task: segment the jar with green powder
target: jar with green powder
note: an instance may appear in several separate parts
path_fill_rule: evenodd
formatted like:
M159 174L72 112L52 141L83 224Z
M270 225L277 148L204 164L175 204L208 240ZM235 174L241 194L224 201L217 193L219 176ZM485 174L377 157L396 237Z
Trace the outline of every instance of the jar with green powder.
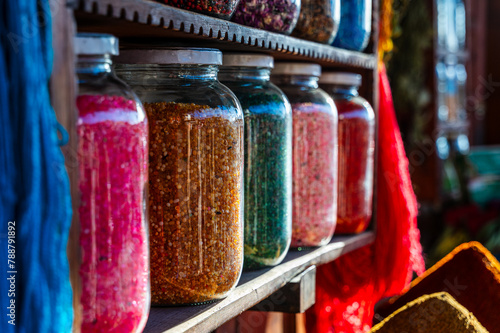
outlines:
M269 81L270 72L274 65L272 56L236 53L223 55L223 65L219 73L219 79L232 90L239 100L243 109L245 122L244 137L245 152L244 161L244 269L252 269L279 264L287 253L291 241L292 171L292 121L291 106L282 91Z

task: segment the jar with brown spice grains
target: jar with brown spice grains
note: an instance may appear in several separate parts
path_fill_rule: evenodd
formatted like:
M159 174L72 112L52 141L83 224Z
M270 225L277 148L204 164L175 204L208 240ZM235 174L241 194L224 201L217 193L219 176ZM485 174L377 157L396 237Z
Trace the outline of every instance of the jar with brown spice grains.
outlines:
M149 198L151 289L153 305L193 304L206 302L222 298L237 284L241 273L243 261L243 193L242 186L243 164L243 112L234 94L217 80L218 67L222 62L222 53L214 49L184 48L123 50L118 60L117 73L134 89L143 103L148 116L150 136L149 149Z

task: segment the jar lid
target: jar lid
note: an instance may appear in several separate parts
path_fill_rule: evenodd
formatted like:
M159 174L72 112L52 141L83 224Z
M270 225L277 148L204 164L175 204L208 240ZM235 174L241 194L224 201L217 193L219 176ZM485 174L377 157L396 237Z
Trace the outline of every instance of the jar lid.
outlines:
M274 60L272 56L267 55L263 54L241 53L223 53L223 66L251 67L255 67L274 68Z
M118 39L112 35L108 34L92 33L78 33L74 38L74 50L75 54L80 55L99 55L106 54L117 55L119 54Z
M327 72L322 74L319 80L319 84L336 84L353 86L357 87L361 85L362 80L362 76L358 74L345 72Z
M320 77L321 73L321 66L317 64L305 63L276 63L273 71L272 72L273 75L281 74L296 75L308 75Z
M165 48L145 49L122 49L120 56L115 59L115 63L130 64L182 64L205 65L222 65L222 52L216 49L208 48L192 48L170 47L163 47Z

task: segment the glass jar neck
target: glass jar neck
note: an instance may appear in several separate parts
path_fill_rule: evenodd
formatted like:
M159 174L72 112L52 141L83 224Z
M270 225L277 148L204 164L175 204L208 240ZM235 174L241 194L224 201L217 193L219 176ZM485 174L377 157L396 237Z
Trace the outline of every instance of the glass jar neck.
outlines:
M224 81L269 81L271 72L270 68L258 67L221 67L219 73L219 80Z
M114 66L119 75L127 82L133 85L149 85L168 84L177 81L217 81L218 66L214 65L183 65L161 64L122 64Z
M107 73L111 73L112 69L111 66L112 62L109 54L102 55L79 55L76 67L76 71L78 75L97 75Z
M306 88L311 88L313 89L318 88L318 82L319 78L317 76L305 75L288 75L280 74L273 76L273 82L279 86L296 86Z
M359 86L347 85L334 84L332 85L328 85L328 89L329 93L336 96L340 96L353 97L359 96L358 87Z

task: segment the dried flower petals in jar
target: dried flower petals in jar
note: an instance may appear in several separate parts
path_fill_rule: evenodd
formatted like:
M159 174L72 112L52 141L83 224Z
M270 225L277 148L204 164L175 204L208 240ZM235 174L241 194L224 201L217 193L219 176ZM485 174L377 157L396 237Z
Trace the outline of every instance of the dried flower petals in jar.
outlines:
M299 16L301 3L300 0L241 0L232 19L234 22L272 32L282 33L288 35L292 32L297 22Z

